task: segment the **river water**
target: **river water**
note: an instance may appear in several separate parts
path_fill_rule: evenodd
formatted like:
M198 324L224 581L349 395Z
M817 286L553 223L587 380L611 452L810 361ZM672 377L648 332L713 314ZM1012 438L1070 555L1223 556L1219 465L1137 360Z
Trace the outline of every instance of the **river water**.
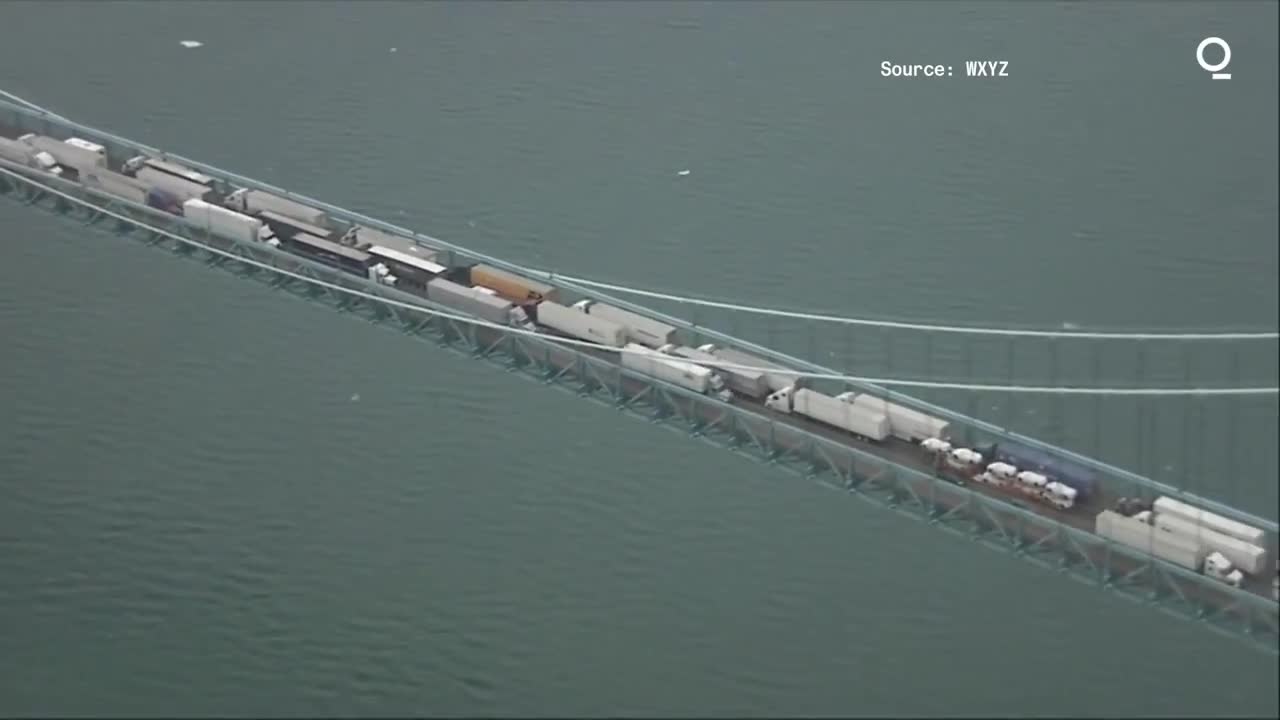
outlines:
M8 202L0 202L0 331L4 338L0 384L0 638L0 713L28 714L897 715L1277 715L1277 661L1241 644L688 439L250 282ZM979 3L9 3L0 8L2 87L78 120L528 265L645 288L853 315L1038 326L1273 327L1277 324L1277 6L1260 3L983 4ZM1276 517L1275 398L1119 405L954 395L939 398ZM703 320L874 375L885 349L880 334L707 314ZM1175 385L1193 354L1197 379L1220 382L1233 360L1252 384L1275 385L1275 342L1151 351ZM926 364L906 336L895 344L901 374L965 375L944 339ZM1207 34L1231 42L1233 79L1215 83L1195 64L1194 47ZM1014 373L997 344L978 354L969 377L1045 376L1032 348ZM881 78L881 61L952 65L953 78ZM1007 60L1008 78L963 78L965 60Z

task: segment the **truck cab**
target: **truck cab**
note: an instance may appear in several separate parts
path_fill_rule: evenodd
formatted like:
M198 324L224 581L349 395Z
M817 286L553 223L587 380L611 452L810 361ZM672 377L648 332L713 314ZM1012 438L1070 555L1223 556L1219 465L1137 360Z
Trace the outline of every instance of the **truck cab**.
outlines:
M528 315L522 307L518 306L513 306L510 312L510 325L531 331L536 331L537 327L530 319Z
M42 151L35 153L32 157L32 162L33 166L44 171L56 176L63 176L63 168L59 165L54 157L48 152Z
M1234 568L1229 560L1219 552L1215 551L1206 557L1204 564L1204 574L1224 582L1235 587L1240 587L1243 580L1243 575L1239 569Z
M709 394L713 394L717 399L727 403L732 401L733 396L732 392L728 389L724 380L720 374L713 371L709 378L708 385L710 392Z
M280 247L280 241L275 235L272 229L264 224L258 229L258 239L259 241L272 247Z
M1018 471L1016 467L1002 462L997 461L988 464L985 471L977 475L975 479L981 482L1000 487L1006 486L1015 481Z
M723 373L714 367L699 365L701 367L706 367L711 373L708 384L710 390L709 394L713 394L719 399L725 402L731 402L734 396L728 385ZM674 343L667 343L657 348L656 353L677 358L682 357L677 351L678 346ZM698 364L687 358L683 361ZM590 301L581 301L585 303Z
M936 454L942 454L950 452L952 445L948 442L942 439L934 437L929 437L920 441L920 446L928 452Z
M396 276L390 272L389 268L384 263L378 263L371 265L368 269L368 278L379 284L393 287L397 280Z
M982 454L970 449L961 447L952 449L947 455L945 461L950 467L967 475L981 471L984 459Z
M790 385L767 396L765 403L766 408L786 413L791 413L791 400L795 387Z

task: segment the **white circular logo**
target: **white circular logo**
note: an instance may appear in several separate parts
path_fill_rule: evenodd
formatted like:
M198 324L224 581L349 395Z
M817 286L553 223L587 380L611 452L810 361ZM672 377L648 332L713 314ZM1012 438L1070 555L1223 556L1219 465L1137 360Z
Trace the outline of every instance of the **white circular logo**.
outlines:
M1208 37L1201 41L1196 51L1196 58L1199 65L1207 72L1212 73L1213 79L1230 79L1232 74L1220 72L1229 65L1231 58L1231 49L1227 42L1217 37ZM1211 65L1206 61L1204 55L1205 49L1212 45L1216 45L1221 47L1224 57L1218 65Z

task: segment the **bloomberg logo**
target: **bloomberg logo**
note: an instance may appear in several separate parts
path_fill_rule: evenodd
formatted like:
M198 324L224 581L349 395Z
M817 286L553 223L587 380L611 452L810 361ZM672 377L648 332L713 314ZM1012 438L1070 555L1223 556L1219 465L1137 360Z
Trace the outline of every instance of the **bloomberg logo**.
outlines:
M1196 59L1201 68L1212 75L1212 79L1216 80L1220 79L1229 80L1233 76L1229 73L1221 72L1227 68L1231 59L1231 49L1227 42L1217 37L1208 37L1201 41L1196 50ZM1205 60L1205 51L1209 46L1220 46L1223 55L1220 64L1212 65Z

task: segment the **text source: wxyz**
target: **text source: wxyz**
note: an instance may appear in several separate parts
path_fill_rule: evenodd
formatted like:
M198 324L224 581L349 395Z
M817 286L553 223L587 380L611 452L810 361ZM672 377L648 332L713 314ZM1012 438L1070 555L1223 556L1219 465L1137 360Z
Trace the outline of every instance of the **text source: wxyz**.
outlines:
M953 66L938 64L902 64L884 61L880 65L880 73L882 77L903 77L914 78L921 77L930 78L953 77ZM1009 62L1000 60L965 61L965 77L1009 77L1008 67Z

